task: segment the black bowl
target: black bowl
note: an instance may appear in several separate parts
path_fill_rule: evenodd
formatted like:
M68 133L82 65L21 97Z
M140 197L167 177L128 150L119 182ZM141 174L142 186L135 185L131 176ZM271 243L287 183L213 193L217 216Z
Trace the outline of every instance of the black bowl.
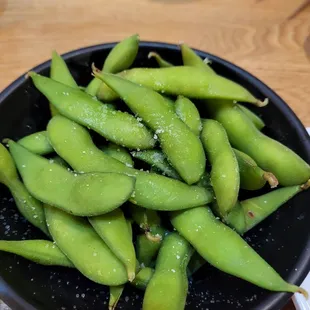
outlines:
M0 252L0 297L14 309L42 309L46 310L65 309L107 309L108 289L91 282L76 271L63 268L41 266L14 255ZM298 285L302 282L309 270L310 242L309 233L310 209L308 205L310 198L310 191L300 194L246 235L248 243L287 280ZM272 293L221 272L207 265L196 274L191 282L186 309L228 309L280 309L288 300L291 295L286 293ZM289 107L269 88L260 81L240 68L222 59L197 50L200 56L210 58L214 69L219 73L243 85L259 98L269 97L271 103L263 109L254 109L261 116L267 124L266 133L291 148L310 163L310 139L303 126ZM22 76L0 94L0 138L11 137L16 139L36 131L45 129L49 116L47 100L35 89L30 80ZM43 234L29 224L19 215L9 192L5 187L0 186L0 238L12 240L44 238ZM94 62L99 68L114 43L83 48L63 55L79 85L86 85L91 78L90 65ZM162 43L142 42L134 66L154 66L153 61L147 59L148 52L156 50L167 60L175 64L182 64L178 46ZM118 309L140 309L143 294L128 285L119 304ZM44 75L49 75L50 60L38 66L32 70Z

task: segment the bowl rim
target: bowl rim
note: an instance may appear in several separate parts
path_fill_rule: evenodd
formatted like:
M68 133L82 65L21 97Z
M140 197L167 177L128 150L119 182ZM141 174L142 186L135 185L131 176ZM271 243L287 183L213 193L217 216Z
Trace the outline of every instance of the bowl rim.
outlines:
M195 48L194 50L200 57L209 59L213 62L220 64L232 71L237 75L240 76L258 89L285 114L288 121L292 123L297 134L303 142L309 155L306 161L310 161L310 141L309 136L305 128L294 112L280 96L268 86L259 79L240 67L222 58ZM307 275L310 269L310 238L308 233L308 240L304 250L301 254L295 266L298 271L291 272L289 276L286 280L299 286ZM3 300L16 309L32 309L36 309L23 298L17 294L13 288L0 276L0 295ZM61 55L65 61L82 54L94 52L109 49L115 46L119 42L108 42L84 47L69 51ZM261 303L263 310L267 310L278 309L284 306L292 295L291 293L285 293L273 292L272 296ZM148 48L152 48L167 49L171 51L180 51L179 44L175 44L156 41L140 41L139 47ZM10 84L0 93L0 104L18 88L23 84L27 77L25 73ZM40 72L49 68L52 60L48 60L29 70L30 71Z

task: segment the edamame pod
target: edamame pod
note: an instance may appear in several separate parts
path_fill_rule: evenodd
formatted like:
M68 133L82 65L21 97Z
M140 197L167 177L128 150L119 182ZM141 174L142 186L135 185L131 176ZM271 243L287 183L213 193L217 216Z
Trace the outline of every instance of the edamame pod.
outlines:
M94 74L101 79L117 92L134 113L140 116L149 127L154 130L160 142L161 146L169 161L181 176L188 184L192 184L198 181L202 174L205 168L205 157L202 145L198 137L193 134L187 126L172 112L166 107L165 100L161 95L146 87L140 86L119 77L103 73L100 74L96 73ZM148 103L145 105L145 98L147 98Z
M196 54L196 52L187 45L185 44L181 44L180 46L181 50L182 58L184 66L190 66L200 68L207 71L212 74L213 73L214 74L215 73L213 69L208 65L211 62L206 58L205 60L201 59L201 57Z
M54 150L50 143L49 143L46 131L40 131L24 137L18 141L18 143L30 151L36 154L41 155L45 155L54 152Z
M103 152L108 155L121 162L127 166L128 167L133 167L134 165L134 163L129 152L124 148L118 145L111 143L107 146L104 146L102 149Z
M294 186L281 188L260 196L251 198L237 203L233 210L223 220L230 226L236 230L241 235L245 233L261 222L270 215L274 212L281 206L289 200L300 192L309 188L310 182L309 180L307 183L301 186Z
M147 286L143 302L143 310L161 310L165 309L174 310L182 310L185 306L188 288L188 281L186 273L187 265L191 257L193 250L189 243L177 233L172 233L165 238L161 247L157 258L155 271Z
M136 256L134 247L132 241L131 235L128 229L128 225L123 213L120 209L116 209L106 214L89 218L90 223L98 234L104 241L114 254L125 265L128 274L128 278L130 282L134 279L135 275L136 263Z
M37 89L44 94L47 98L57 109L61 114L81 124L90 128L114 143L135 149L145 149L152 148L155 142L151 134L146 127L130 114L119 111L114 111L79 89L75 89L38 74L32 72L28 74L32 79Z
M32 240L12 241L0 240L0 251L3 251L15 254L23 257L29 260L42 265L52 266L59 266L70 267L74 268L73 264L70 261L60 250L53 242L45 240Z
M61 56L55 51L54 52L53 50L52 55L50 74L51 79L69 86L73 88L78 88L78 86L71 74L65 62ZM49 104L52 117L58 114L59 114L56 108L51 104Z
M240 104L238 104L238 106L246 115L252 122L254 125L258 130L262 130L265 126L265 124L263 120L253 112L251 110L244 106Z
M44 211L41 202L34 198L30 194L24 185L20 180L17 173L15 165L11 156L7 149L0 143L0 183L2 183L8 187L15 201L17 207L21 214L32 224L36 227L43 231L48 237L50 235L46 226Z
M127 281L127 274L124 266L119 259L115 256L104 242L85 219L78 217L76 217L51 206L45 205L45 212L47 224L50 232L56 244L82 274L94 282L105 285L114 286L125 284Z
M90 172L115 172L127 174L136 178L135 191L132 195L131 200L134 203L148 209L161 210L166 211L182 209L198 206L213 201L213 193L208 189L196 186L191 186L176 180L159 175L138 170L131 168L108 156L98 149L94 144L88 131L81 126L61 116L55 116L49 123L47 129L50 141L58 154L69 163L70 166L77 171Z
M146 236L145 234L142 234L137 236L136 244L136 248L137 258L139 262L141 267L148 267L150 266L152 261L156 256L161 246L161 241L153 241Z
M240 188L247 190L256 190L260 189L268 182L271 188L277 187L278 181L274 175L261 169L251 157L244 153L235 149L233 149L238 162L240 175Z
M67 169L49 160L32 153L14 141L9 140L8 144L12 155L26 187L34 197L45 203L47 203L73 214L81 216L92 216L104 214L117 208L125 202L130 196L134 190L135 179L125 175L113 173L91 173L79 174L68 171Z
M202 128L202 125L199 112L195 105L187 98L180 96L179 95L175 103L175 109L176 113L181 120L186 124L195 135L199 136L200 133Z
M154 58L155 59L157 63L160 68L168 67L172 67L173 65L169 62L163 59L158 53L154 52L150 52L148 55L148 59Z
M120 285L122 286L110 286L110 291L109 306L109 310L113 310L116 309L117 304L122 294L124 289L124 285Z
M198 253L212 265L217 268L227 273L245 280L263 288L273 291L293 292L297 292L308 295L303 289L284 281L279 274L252 249L239 235L216 218L208 207L200 207L180 212L173 212L171 218L172 224L183 237L188 240Z
M154 269L147 267L143 268L137 273L137 274L132 284L139 289L144 290L145 290L148 284L154 273Z
M139 37L136 33L135 35L129 37L123 40L114 46L106 58L104 63L103 70L108 73L117 73L124 70L129 68L132 64L137 56L139 45ZM90 95L95 96L99 88L102 83L102 81L96 78L94 78L87 87L85 91Z
M220 213L224 215L229 213L235 205L237 201L239 191L240 181L239 169L238 162L228 140L228 138L224 128L219 122L212 120L205 120L203 123L203 127L201 135L201 139L206 151L207 156L212 166L210 179L216 198Z
M246 102L251 103L257 106L264 106L268 103L267 99L263 102L253 96L250 92L240 85L230 80L223 77L199 68L184 66L174 66L176 67L164 68L136 68L124 71L118 75L122 77L122 78L143 86L150 88L158 92L167 94L168 95L182 95L188 98L203 99L218 99L235 100L241 102ZM102 84L97 94L98 98L104 101L112 101L118 98L120 94L117 95L118 92L112 91L106 84ZM99 77L98 73L94 74ZM101 74L103 77L104 73Z
M252 157L259 166L266 171L272 172L282 186L286 186L299 185L305 183L310 177L310 167L306 162L290 149L277 141L272 139L260 132L239 108L233 103L229 101L209 101L204 104L211 116L223 125L229 138L231 144L237 149Z
M155 150L146 150L144 151L132 151L131 154L133 157L143 161L149 164L153 167L155 167L159 169L162 173L162 174L172 178L180 180L181 179L179 175L176 171L169 163L166 156L161 152L163 151Z

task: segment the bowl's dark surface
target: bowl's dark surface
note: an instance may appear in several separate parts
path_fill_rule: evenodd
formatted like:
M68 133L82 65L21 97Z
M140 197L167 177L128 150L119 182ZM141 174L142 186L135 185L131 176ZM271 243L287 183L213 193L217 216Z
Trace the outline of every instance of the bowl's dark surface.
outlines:
M107 309L108 289L91 282L76 271L62 268L40 266L17 256L0 252L0 297L14 309L42 309L46 310L65 309ZM246 235L246 240L286 279L293 283L300 284L309 270L309 234L310 210L308 205L310 200L310 191L300 194ZM235 309L280 309L288 301L290 294L268 292L243 281L227 275L207 265L196 274L190 286L186 309L208 309L212 310ZM214 69L220 74L238 82L246 87L259 98L269 97L271 103L264 109L255 109L262 116L267 125L265 132L294 150L309 163L310 161L310 140L302 125L287 105L268 87L248 73L230 63L207 53L199 52L200 56L210 58ZM10 137L16 139L39 130L44 130L49 118L49 112L46 99L35 89L30 80L21 77L0 94L0 138ZM9 192L4 186L0 185L0 239L18 240L44 237L39 231L31 226L19 215ZM105 44L77 50L63 55L79 85L86 85L90 78L90 66L93 61L99 68L113 44ZM182 64L178 46L160 43L145 42L141 44L135 66L154 66L153 62L147 59L148 52L152 50L158 51L164 58L175 64ZM128 285L119 304L118 309L140 309L143 294ZM49 61L33 69L41 74L49 75Z

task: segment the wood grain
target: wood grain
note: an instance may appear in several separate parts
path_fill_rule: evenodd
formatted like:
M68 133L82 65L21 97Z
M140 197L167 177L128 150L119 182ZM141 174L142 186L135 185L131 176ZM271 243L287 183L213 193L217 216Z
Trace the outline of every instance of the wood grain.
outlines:
M305 125L310 126L310 86L310 64L303 47L307 37L310 33L310 7L291 20L286 20L304 0L232 0L112 0L65 0L0 0L0 91L16 78L32 67L50 58L51 49L56 49L60 54L83 46L119 40L133 33L139 33L142 40L153 40L176 43L183 41L194 47L211 52L235 63L252 73L276 91L292 108Z

